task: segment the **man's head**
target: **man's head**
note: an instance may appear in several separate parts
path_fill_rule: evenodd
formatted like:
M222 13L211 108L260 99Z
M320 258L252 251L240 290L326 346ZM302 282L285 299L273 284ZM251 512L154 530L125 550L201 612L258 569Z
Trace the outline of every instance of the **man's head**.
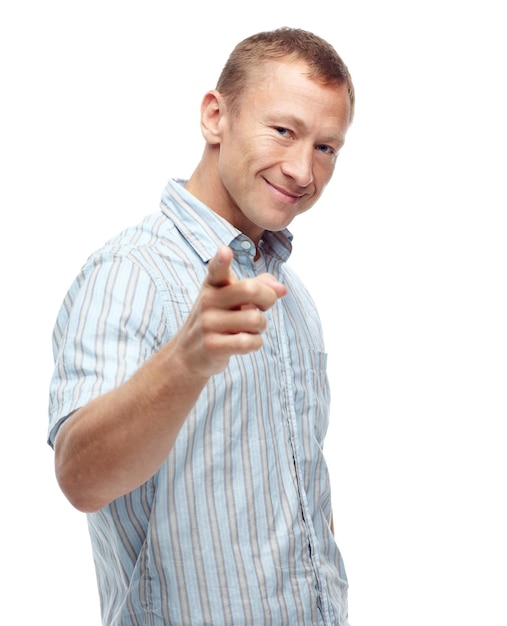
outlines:
M248 38L236 46L224 68L216 88L205 95L201 107L201 128L206 144L201 162L187 184L188 190L255 242L259 242L265 230L279 231L287 227L296 216L312 207L321 195L331 177L353 115L354 91L348 70L335 51L327 42L306 31L284 28L271 32L261 33Z
M308 77L327 85L346 85L350 102L350 124L354 115L355 96L353 83L347 67L335 50L328 42L314 34L304 30L285 27L276 30L257 33L241 41L233 50L220 75L216 88L224 97L231 112L236 111L242 96L250 82L256 80L256 71L263 62L271 60L301 60L308 66Z

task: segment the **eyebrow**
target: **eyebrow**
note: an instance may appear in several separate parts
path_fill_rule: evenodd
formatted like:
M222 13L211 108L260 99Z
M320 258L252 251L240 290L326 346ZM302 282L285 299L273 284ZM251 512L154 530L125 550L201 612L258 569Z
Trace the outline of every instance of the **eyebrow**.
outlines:
M309 130L307 126L303 119L296 115L292 114L287 114L280 113L280 115L276 114L275 113L275 117L280 117L286 120L289 124L302 129L305 131ZM342 147L345 142L345 134L339 131L335 133L331 132L322 136L326 137L322 141L322 143L331 142L336 143L338 148Z

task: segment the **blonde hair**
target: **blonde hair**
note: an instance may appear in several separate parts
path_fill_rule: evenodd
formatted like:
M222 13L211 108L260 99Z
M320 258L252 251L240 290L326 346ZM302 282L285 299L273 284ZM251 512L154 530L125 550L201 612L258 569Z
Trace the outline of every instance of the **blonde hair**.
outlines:
M240 97L247 87L249 78L260 63L269 60L278 60L286 58L303 61L307 63L309 71L309 77L325 84L346 85L350 102L350 122L353 118L355 105L355 94L352 79L347 67L334 48L326 41L313 33L300 29L284 27L275 30L257 33L238 43L230 55L219 77L216 88L223 95L232 111L237 111L239 104Z

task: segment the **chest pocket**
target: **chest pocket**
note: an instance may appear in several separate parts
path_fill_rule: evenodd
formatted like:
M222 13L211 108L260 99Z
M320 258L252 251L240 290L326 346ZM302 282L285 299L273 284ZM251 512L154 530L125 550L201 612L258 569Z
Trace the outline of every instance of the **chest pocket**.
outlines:
M327 353L318 351L306 350L303 355L303 370L301 374L301 385L299 390L303 416L301 427L303 432L303 438L312 437L317 440L318 444L322 447L329 423L330 388L327 373Z

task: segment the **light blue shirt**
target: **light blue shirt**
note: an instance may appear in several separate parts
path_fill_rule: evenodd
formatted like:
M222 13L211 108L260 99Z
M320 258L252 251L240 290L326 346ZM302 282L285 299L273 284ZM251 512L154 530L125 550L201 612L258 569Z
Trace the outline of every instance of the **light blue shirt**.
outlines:
M262 350L232 359L224 372L211 378L187 419L167 460L150 480L136 490L88 516L104 624L108 626L201 626L290 626L347 626L347 583L343 563L330 528L332 495L322 448L329 418L329 389L320 320L310 295L286 262L292 250L289 231L266 233L259 246L260 258L256 261L254 243L188 193L179 182L170 180L162 196L161 210L114 238L89 258L63 302L54 331L55 369L50 391L49 442L53 445L60 425L73 411L128 379L141 365L176 333L188 314L207 272L207 264L222 243L234 250L233 271L241 278L269 271L288 287L288 295L267 312L268 325Z

